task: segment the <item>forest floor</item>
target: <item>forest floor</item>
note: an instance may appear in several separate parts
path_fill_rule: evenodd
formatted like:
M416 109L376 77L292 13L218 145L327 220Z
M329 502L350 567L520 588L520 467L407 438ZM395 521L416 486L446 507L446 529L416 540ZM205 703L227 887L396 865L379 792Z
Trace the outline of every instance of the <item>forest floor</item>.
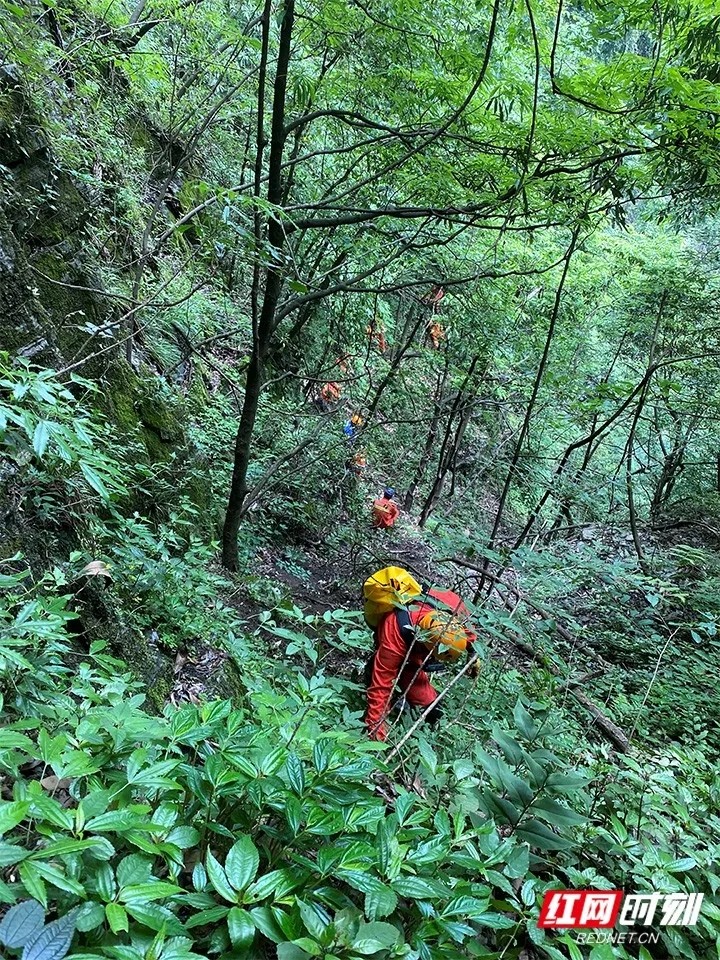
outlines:
M359 543L347 542L342 549L329 550L326 545L309 539L298 540L292 544L265 546L259 548L253 561L253 580L273 588L277 598L274 604L258 596L244 583L228 592L222 600L236 611L250 633L258 628L260 614L274 608L281 611L291 605L301 609L305 615L322 616L326 611L339 610L357 611L362 609L362 587L368 566L376 568L393 564L408 568L423 580L441 582L442 578L433 568L432 552L412 522L404 520L399 528L389 532L372 530L368 524L368 532ZM177 653L174 666L175 683L169 698L172 703L197 702L210 690L227 663L228 653L200 642L194 649ZM323 651L323 667L329 673L349 678L357 668L357 664L345 654L331 648ZM273 635L265 639L269 655L280 658L286 642ZM368 632L368 654L371 647L371 638Z

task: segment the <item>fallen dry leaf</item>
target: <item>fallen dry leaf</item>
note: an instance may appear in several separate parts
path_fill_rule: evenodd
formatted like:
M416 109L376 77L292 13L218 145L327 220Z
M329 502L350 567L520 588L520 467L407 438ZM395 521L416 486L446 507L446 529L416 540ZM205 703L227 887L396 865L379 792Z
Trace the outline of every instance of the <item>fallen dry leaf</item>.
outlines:
M81 572L82 575L91 576L103 576L112 579L112 575L106 564L100 560L93 560L86 565Z
M49 775L40 781L41 787L50 792L54 792L59 789L67 789L70 785L72 781L70 778L59 778L54 775Z

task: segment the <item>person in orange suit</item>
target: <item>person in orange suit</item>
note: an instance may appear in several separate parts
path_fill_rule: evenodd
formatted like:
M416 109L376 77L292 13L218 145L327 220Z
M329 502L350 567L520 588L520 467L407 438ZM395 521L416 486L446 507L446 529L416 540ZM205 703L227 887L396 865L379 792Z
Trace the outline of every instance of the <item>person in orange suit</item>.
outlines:
M386 351L387 347L386 339L381 325L377 325L374 319L365 330L371 342L376 341L378 349L382 354Z
M373 517L373 527L377 529L389 529L394 526L400 512L398 507L393 500L395 493L394 488L386 488L383 493L382 497L376 499L373 503L372 509Z
M434 350L439 350L441 342L445 337L445 332L441 324L436 321L428 326L428 333L433 345Z
M367 707L365 722L369 737L383 742L388 737L386 719L391 707L396 684L408 703L423 710L432 705L439 695L431 683L427 669L433 661L458 658L464 652L473 655L473 644L477 637L469 622L469 611L458 595L449 590L432 588L405 609L394 610L383 617L375 632L375 650L366 667ZM441 718L442 710L438 704L427 716L427 721L433 725ZM469 672L470 676L478 676L477 660Z

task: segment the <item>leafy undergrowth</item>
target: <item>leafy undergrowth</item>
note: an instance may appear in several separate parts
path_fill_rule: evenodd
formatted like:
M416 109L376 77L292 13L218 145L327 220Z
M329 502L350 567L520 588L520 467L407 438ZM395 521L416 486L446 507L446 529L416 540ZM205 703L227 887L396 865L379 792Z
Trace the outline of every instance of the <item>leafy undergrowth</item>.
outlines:
M0 903L25 905L0 930L7 951L35 960L182 960L187 957L305 958L562 958L651 957L645 948L578 945L570 933L546 933L536 927L543 893L557 887L624 889L629 892L703 892L706 896L697 928L662 927L662 955L704 959L720 937L717 861L720 799L712 755L707 749L667 748L619 759L581 730L558 680L541 669L520 673L487 656L478 687L448 697L450 718L439 732L415 734L395 753L363 737L361 689L351 678L369 645L357 611L307 612L281 601L248 624L222 598L230 584L212 568L213 547L195 538L188 505L153 525L128 510L116 478L130 469L101 444L102 422L82 417L73 394L24 369L6 377L3 465L12 472L18 524L31 505L54 518L83 500L67 561L34 575L38 562L15 552L0 566L0 677L5 725L0 732ZM141 680L117 652L145 645L148 664L163 650L189 649L194 638L224 649L243 680L232 698L174 705ZM488 606L478 612L487 643L533 626ZM402 716L393 727L396 747L409 726Z
M565 886L706 892L703 915L695 931L667 927L663 935L669 954L699 957L720 929L712 862L717 856L720 796L712 764L701 752L675 751L642 763L577 749L562 714L536 702L518 700L510 717L457 742L452 753L422 737L395 770L361 734L359 711L349 710L350 685L317 669L309 679L297 661L308 635L321 627L350 652L357 632L347 614L302 620L305 632L286 627L287 656L261 679L246 672L247 695L241 707L220 700L147 713L138 681L97 641L84 656L71 647L66 631L68 598L52 596L42 585L28 589L8 617L1 650L7 724L0 735L4 798L0 806L2 882L0 897L6 904L31 898L61 918L78 908L71 957L166 960L197 956L278 957L519 957L530 943L541 957L585 956L569 935L547 937L535 926L543 891ZM409 763L422 778L421 793L388 784L406 780Z

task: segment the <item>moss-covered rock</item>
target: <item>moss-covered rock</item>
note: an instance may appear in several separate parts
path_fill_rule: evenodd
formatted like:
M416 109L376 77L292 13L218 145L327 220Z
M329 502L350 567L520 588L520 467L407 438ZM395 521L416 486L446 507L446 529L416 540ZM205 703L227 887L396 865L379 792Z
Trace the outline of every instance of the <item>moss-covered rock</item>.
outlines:
M123 612L123 607L112 586L102 577L88 578L76 595L74 607L79 619L74 622L74 631L79 634L79 641L87 647L94 640L106 640L113 655L126 663L131 671L145 684L148 700L157 711L161 711L173 686L173 664L170 658L157 648L154 643L129 623Z

